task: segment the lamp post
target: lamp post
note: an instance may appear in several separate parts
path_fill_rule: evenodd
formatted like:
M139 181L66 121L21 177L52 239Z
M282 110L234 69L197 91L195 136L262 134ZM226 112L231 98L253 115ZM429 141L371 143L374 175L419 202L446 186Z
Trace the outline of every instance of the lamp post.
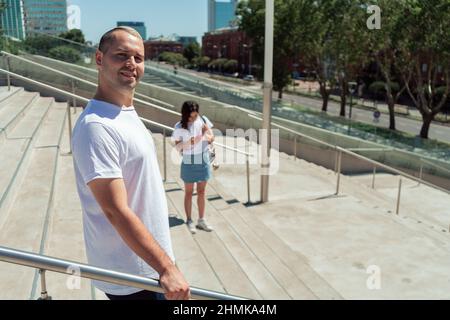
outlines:
M264 92L263 119L263 126L262 124L263 133L261 141L262 155L262 162L261 166L262 170L261 177L261 203L265 203L269 201L269 183L270 161L271 135L271 126L272 98L273 86L272 82L273 74L273 60L274 14L274 0L266 0L265 35L265 53L264 86L263 84Z

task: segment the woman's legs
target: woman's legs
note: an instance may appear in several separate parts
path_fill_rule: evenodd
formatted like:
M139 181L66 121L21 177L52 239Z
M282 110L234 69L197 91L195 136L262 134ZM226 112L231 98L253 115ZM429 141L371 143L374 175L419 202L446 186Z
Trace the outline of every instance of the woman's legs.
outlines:
M197 183L197 202L199 213L199 217L200 219L204 219L205 213L206 193L206 190L207 182L205 181L206 182L201 182Z
M190 220L192 220L192 200L193 194L194 184L186 183L185 186L185 197L184 201L185 211L187 218L188 222Z

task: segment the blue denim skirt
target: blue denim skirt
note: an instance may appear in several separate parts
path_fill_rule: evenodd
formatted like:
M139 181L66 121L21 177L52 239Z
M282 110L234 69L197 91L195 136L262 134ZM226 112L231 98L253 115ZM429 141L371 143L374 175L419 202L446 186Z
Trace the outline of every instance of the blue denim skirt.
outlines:
M204 182L208 181L211 177L211 168L209 154L208 152L205 152L201 154L191 155L183 155L183 160L181 166L181 178L184 182L189 184L193 183Z

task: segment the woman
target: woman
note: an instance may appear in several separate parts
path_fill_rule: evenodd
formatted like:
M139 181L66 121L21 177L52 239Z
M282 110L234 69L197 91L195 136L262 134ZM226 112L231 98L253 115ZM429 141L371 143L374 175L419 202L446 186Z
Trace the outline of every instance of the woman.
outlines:
M214 143L214 136L212 130L213 124L204 116L199 116L199 105L193 101L188 101L183 104L181 114L182 120L175 125L175 130L172 137L172 141L176 144L176 148L182 153L183 158L181 166L181 177L185 184L185 196L184 203L187 220L187 226L192 234L196 234L196 228L202 230L210 232L214 229L206 222L205 217L206 190L207 182L211 176L211 169L208 145ZM195 184L197 187L197 201L199 212L199 219L195 229L192 217L192 198Z

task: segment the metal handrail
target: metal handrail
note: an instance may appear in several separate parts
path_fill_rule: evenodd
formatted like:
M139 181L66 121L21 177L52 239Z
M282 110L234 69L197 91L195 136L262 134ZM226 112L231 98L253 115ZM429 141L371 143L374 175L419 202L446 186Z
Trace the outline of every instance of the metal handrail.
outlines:
M334 146L330 144L320 140L301 133L291 129L287 128L273 122L272 125L293 134L297 136L303 137L320 144L328 147L336 151L336 170L337 176L336 191L336 195L340 194L341 175L342 163L342 155L345 154L356 158L374 165L372 187L375 190L375 178L378 167L382 168L389 172L394 173L400 176L399 183L396 207L396 214L398 215L400 211L400 205L402 185L402 178L407 178L411 180L427 186L441 191L450 194L450 191L428 182L422 179L422 169L421 167L420 177L418 178L402 171L379 162L363 156L347 149L338 146ZM262 122L262 119L254 115L249 114L247 115ZM296 150L297 140L295 138L295 150ZM295 151L295 156L297 156L297 152Z
M449 169L436 164L426 160L422 158L420 158L421 162L422 162L429 165L441 170L445 171L446 172L450 173L450 170Z
M68 73L52 68L47 66L13 54L3 51L0 52L0 53L8 57L11 57L16 59L39 67L58 74L93 87L97 89L97 84L84 79L80 78ZM165 112L170 113L174 115L179 115L179 113L148 102L140 99L135 98L134 101L141 103ZM139 96L144 98L148 98L141 93L135 92L135 96ZM166 104L172 107L174 107L170 105Z
M87 104L90 100L88 99L67 91L53 87L35 80L30 79L20 75L0 68L0 73L3 73L9 76L12 76L25 82L36 85L49 90L56 92L69 98L75 99L74 104L79 100ZM247 185L249 186L250 177L249 166L249 157L252 157L253 155L244 152L227 146L219 143L213 143L222 148L230 150L239 153L244 154L247 158ZM141 120L155 126L161 127L164 131L164 137L165 135L165 130L173 131L172 128L157 122L152 121L141 117ZM166 148L166 144L165 139L163 139L164 143L164 180L167 181L167 169ZM72 126L70 112L69 113L69 133L70 141L72 138ZM250 189L248 186L248 203L251 203L250 196Z
M36 268L41 270L42 299L48 298L45 280L45 271L52 271L60 273L64 273L72 275L72 271L74 267L81 271L81 277L122 285L126 285L147 290L152 290L163 293L162 289L157 281L145 278L117 272L54 258L47 257L21 251L0 247L0 261ZM0 73L14 77L23 81L49 90L60 94L66 97L81 101L88 104L90 100L77 95L25 77L20 75L0 68ZM193 298L197 297L210 299L229 300L247 300L244 298L233 296L196 288L191 288L191 294ZM143 121L168 130L173 130L173 129L160 123L142 118L139 118ZM71 113L68 109L69 118L69 122ZM71 128L71 123L69 123L69 129Z
M287 128L275 123L272 124L272 125L281 129L287 131L291 133L305 138L341 152L355 157L361 160L365 161L382 168L393 173L395 173L404 177L426 185L430 187L435 188L450 194L450 191L418 178L403 172L403 171L397 169L379 162L363 156L351 151L353 149L347 149L334 145L325 142L296 131L289 128ZM388 149L363 149L367 151L373 150L384 151L395 150L387 148ZM249 116L258 120L262 121L262 119L256 116L248 114ZM359 150L358 148L353 150Z
M105 282L118 285L134 287L135 288L157 292L165 293L158 280L143 277L114 271L66 260L49 257L23 251L0 247L0 261L17 265L20 265L41 270L41 276L45 275L45 271L50 271L73 276L76 269L76 276L83 278ZM194 287L190 287L191 299L210 300L249 300L246 298L240 297ZM45 286L43 284L41 299L49 299Z

